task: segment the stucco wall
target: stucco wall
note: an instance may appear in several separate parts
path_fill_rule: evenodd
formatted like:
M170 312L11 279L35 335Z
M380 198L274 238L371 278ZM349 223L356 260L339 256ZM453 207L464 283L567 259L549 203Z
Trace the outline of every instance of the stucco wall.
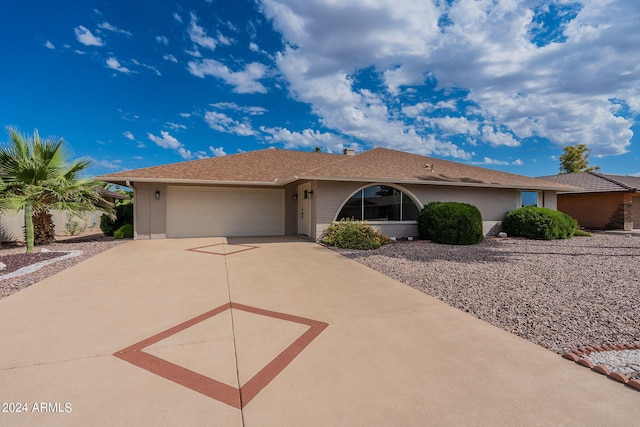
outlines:
M166 238L166 186L162 184L138 183L133 183L134 193L134 238L140 240ZM156 201L155 196L155 191L160 191L160 198Z
M396 186L415 198L419 206L436 201L454 201L472 204L480 209L483 219L483 230L486 235L498 234L500 227L500 223L506 212L520 206L520 191L511 189L499 189L468 187L420 185L411 184L404 186ZM317 220L314 239L320 239L325 229L335 218L339 210L347 198L359 189L376 183L363 183L328 181L319 181L314 184L317 190L314 194ZM401 237L418 236L416 223L385 222L372 224L387 236ZM549 192L545 196L546 203L552 204L555 200L555 193Z
M610 228L625 228L622 224L615 226L612 223L617 212L620 212L621 205L628 204L631 200L631 196L625 193L591 193L587 194L558 194L558 210L571 216L577 220L580 226L587 228L601 229ZM625 222L629 223L634 220L630 215Z
M24 210L17 212L7 212L0 215L0 241L4 242L23 241L24 239L23 229L24 225ZM79 225L84 231L93 230L99 232L100 218L103 214L98 211L94 212L88 212L76 217L72 218L73 221L77 221ZM65 226L69 220L66 212L58 211L51 212L55 229L56 235L69 235Z

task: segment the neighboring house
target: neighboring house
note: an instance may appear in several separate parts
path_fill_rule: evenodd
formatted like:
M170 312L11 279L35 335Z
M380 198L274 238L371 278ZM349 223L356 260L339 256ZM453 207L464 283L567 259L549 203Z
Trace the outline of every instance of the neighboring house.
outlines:
M595 172L581 172L539 177L552 182L579 187L583 191L558 193L558 210L568 214L576 219L582 227L594 229L618 229L631 230L635 228L640 228L640 177L606 174Z
M556 209L556 192L572 190L568 186L528 177L382 148L377 148L358 154L347 148L345 155L270 149L115 173L97 177L101 180L133 188L135 192L134 213L134 231L136 239L217 236L303 235L318 240L330 223L341 218L366 219L388 236L403 237L418 236L416 216L422 206L433 201L457 201L469 203L478 207L483 216L485 234L498 233L500 222L506 212L521 206L523 197L533 195L538 205Z
M59 211L52 211L51 213L57 236L68 234L65 226L70 219L78 222L78 229L99 231L100 219L103 213L99 211L91 212L86 212L80 215L70 218L67 212ZM24 241L24 211L21 210L17 212L3 212L0 216L0 242ZM129 197L115 192L104 189L99 189L102 196L112 204L118 199L123 200L129 199Z

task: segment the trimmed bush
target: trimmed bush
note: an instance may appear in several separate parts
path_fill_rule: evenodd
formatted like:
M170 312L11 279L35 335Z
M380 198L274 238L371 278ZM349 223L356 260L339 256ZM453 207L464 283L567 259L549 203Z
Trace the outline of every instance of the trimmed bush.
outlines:
M502 228L508 235L512 236L525 237L530 239L543 240L564 239L573 237L576 233L578 229L577 221L568 215L558 211L547 208L532 206L528 206L507 212L502 222Z
M460 245L467 245L481 243L484 239L482 217L480 211L474 206L469 204L456 202L433 202L424 206L418 215L417 220L419 233L421 238L430 240L436 243Z
M105 215L102 215L100 221L100 228L105 236L113 236L115 231L122 227L124 225L133 223L133 203L125 203L116 206L115 211L116 219L112 219Z
M338 222L334 222L326 229L322 240L325 244L341 248L350 249L368 250L377 249L385 244L389 243L389 239L370 226L366 221L359 221L343 219Z
M114 238L118 239L127 238L133 238L133 225L131 224L126 224L124 225L114 232Z

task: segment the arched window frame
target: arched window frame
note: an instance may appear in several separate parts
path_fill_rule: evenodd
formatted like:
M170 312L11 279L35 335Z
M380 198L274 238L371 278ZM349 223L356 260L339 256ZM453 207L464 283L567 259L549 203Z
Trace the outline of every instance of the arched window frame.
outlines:
M334 221L338 221L339 216L341 212L346 204L352 197L358 193L371 187L380 186L384 186L393 188L400 191L404 195L408 196L409 198L414 204L418 210L418 213L421 209L422 205L417 197L413 193L409 191L405 188L401 186L396 184L382 183L369 183L360 187L356 190L350 193L348 197L345 198L336 212L334 216ZM390 220L388 221L382 221L388 223L415 223L415 220ZM360 213L364 218L364 211ZM403 209L401 206L401 210ZM403 216L401 213L401 217Z

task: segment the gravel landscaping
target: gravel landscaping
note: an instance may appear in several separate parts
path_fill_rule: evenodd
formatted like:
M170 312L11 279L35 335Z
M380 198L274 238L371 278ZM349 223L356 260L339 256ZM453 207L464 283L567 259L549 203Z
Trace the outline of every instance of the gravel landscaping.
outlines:
M44 279L108 249L126 242L128 240L115 240L111 237L106 237L99 233L70 238L59 238L59 241L52 244L35 247L35 254L27 255L25 246L9 245L3 244L0 248L0 261L7 265L7 269L0 272L0 299L8 296ZM35 271L15 277L11 277L21 268L33 265L37 266L41 262L48 263ZM74 251L81 251L78 256L67 256L78 253ZM51 252L40 252L43 248Z
M464 246L443 245L422 241L392 243L374 251L336 250L346 256L503 329L560 354L585 346L597 346L624 343L640 343L640 235L594 233L592 237L578 237L566 240L540 241L512 238L486 240L478 245Z

